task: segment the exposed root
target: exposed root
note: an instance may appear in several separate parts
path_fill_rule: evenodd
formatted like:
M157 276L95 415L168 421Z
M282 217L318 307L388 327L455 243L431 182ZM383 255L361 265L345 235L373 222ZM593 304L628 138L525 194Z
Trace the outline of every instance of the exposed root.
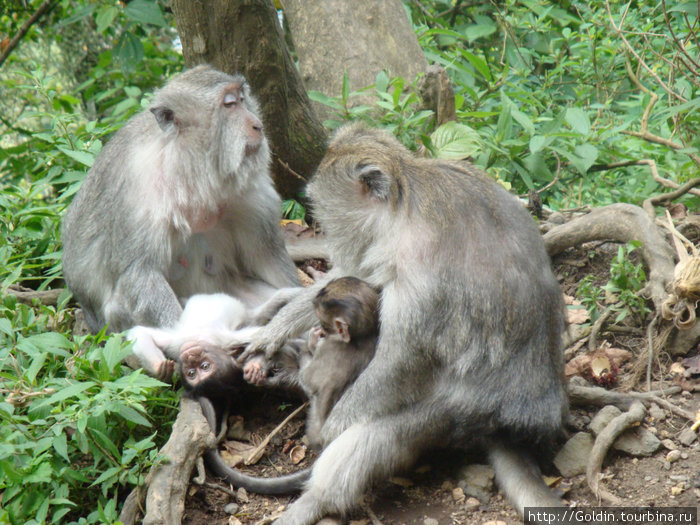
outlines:
M672 250L661 234L654 221L640 207L629 204L619 203L595 209L590 213L553 228L543 236L549 255L554 255L568 248L587 242L599 240L607 240L626 243L635 240L641 241L640 253L649 267L649 281L644 291L653 302L658 312L667 296L666 287L673 277L674 263Z
M55 306L57 303L59 295L65 290L63 288L38 291L17 285L12 285L7 288L7 293L17 297L18 302L25 304L32 304L35 299L39 301L41 304L49 306L51 305Z
M153 466L146 479L144 486L136 488L128 497L120 515L120 520L126 525L137 523L138 517L143 511L143 498L145 494L145 514L142 524L172 525L180 523L184 509L185 497L190 477L196 462L206 450L213 448L216 444L216 439L203 415L198 402L183 395L180 401L180 411L174 424L170 438L160 452L165 460Z
M671 387L666 389L648 392L621 392L606 390L605 388L593 386L583 386L569 383L568 388L569 400L571 405L587 406L585 405L600 406L613 405L622 410L628 410L636 402L642 402L645 406L654 403L663 407L673 413L694 422L695 418L693 414L677 406L665 399L661 397L678 393L682 391L681 387Z
M607 426L604 430L599 433L595 441L589 460L586 471L586 476L588 484L591 490L595 495L599 502L602 500L617 505L622 504L622 500L599 485L602 464L608 451L615 441L625 430L642 421L645 415L646 411L643 404L639 401L635 401L628 411L614 418Z

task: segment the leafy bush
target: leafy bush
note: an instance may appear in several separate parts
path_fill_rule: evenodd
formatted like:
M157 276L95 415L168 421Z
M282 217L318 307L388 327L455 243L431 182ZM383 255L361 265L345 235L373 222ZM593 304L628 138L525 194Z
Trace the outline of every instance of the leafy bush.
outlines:
M599 308L604 302L610 303L610 308L618 314L613 322L618 323L631 314L638 317L643 317L650 311L647 307L644 298L638 294L646 284L647 278L641 263L636 264L631 261L630 254L642 245L637 240L624 245L620 245L616 255L611 262L610 271L610 278L604 286L599 287L594 284L595 278L591 275L586 276L579 284L576 294L591 316L592 321L596 321L600 315Z
M81 517L86 509L96 509L85 517L85 523L114 523L117 518L117 503L125 487L142 483L144 474L157 459L158 442L154 428L167 430L160 436L166 436L176 409L176 399L173 392L160 389L163 384L139 371L131 371L120 364L131 349L119 335L67 336L70 312L63 307L69 295L65 294L58 307L29 307L8 295L0 306L0 384L5 398L0 404L0 490L4 494L0 522L25 523L61 522L67 519Z

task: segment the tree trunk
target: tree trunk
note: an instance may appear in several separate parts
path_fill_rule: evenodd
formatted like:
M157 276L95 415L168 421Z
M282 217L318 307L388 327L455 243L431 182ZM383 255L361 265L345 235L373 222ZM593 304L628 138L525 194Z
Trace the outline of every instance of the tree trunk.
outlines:
M319 91L329 96L338 96L341 92L343 76L346 70L353 91L375 83L376 74L385 69L392 76L401 76L409 83L413 81L417 74L425 72L428 65L426 58L419 44L405 10L400 0L283 0L284 13L291 31L303 81L306 89ZM325 116L328 112L325 108L314 105L319 115ZM355 103L368 103L358 98Z
M270 0L172 0L172 6L183 48L185 63L190 67L204 62L228 73L240 72L246 77L261 105L266 133L273 153L272 169L277 188L282 196L291 197L297 194L314 171L325 151L327 135L320 122L314 114L298 73L285 43L275 8Z

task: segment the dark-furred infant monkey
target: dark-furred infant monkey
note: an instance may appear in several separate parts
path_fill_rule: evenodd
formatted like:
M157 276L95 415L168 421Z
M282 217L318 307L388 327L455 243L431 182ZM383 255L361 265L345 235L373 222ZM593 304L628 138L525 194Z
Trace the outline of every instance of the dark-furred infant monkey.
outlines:
M309 334L309 347L314 357L301 369L300 383L310 399L309 413L307 419L307 437L312 445L321 445L321 428L331 410L348 387L368 365L374 355L379 332L378 319L378 293L365 282L353 277L344 277L329 281L312 301L321 326L312 328Z

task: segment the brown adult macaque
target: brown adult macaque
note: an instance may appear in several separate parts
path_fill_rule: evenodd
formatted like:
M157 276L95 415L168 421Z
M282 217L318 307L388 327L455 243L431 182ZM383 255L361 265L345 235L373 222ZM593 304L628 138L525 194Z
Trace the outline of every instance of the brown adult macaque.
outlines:
M66 283L82 307L91 330L98 331L107 323L111 331L121 331L137 325L173 328L182 314L181 300L200 293L224 292L238 297L248 307L258 306L279 288L299 285L296 269L285 249L278 222L282 206L269 173L270 153L257 104L243 76L226 74L202 64L174 77L156 93L148 109L131 118L102 149L67 212L63 225L63 267ZM148 371L160 376L160 364L154 370L151 363L142 363Z
M301 369L300 382L310 401L306 430L307 438L312 445L321 445L321 429L332 408L349 386L367 366L374 355L379 332L378 321L378 293L362 280L352 277L343 277L328 282L314 299L313 304L321 326L310 329L308 345L314 357Z
M381 290L379 314L381 329L374 358L335 404L320 432L325 447L302 494L277 521L282 525L315 523L323 515L348 512L372 483L412 464L422 451L436 447L475 448L485 452L507 497L521 514L526 506L559 506L540 476L530 454L559 437L568 406L564 384L561 337L565 322L562 295L537 228L520 201L471 164L415 157L389 133L350 124L337 132L307 190L315 215L326 234L333 268L329 276L355 275ZM289 339L314 325L312 299L322 284L299 291L255 336L241 359L260 352L271 355Z

